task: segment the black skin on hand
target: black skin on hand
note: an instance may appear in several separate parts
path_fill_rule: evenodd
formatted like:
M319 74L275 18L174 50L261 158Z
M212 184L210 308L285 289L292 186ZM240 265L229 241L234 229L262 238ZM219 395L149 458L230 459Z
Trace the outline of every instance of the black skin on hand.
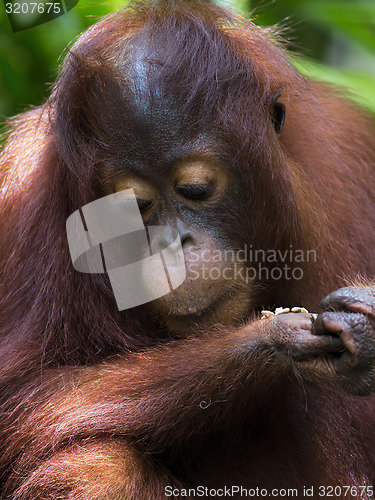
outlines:
M293 313L281 314L271 318L275 323L275 327L272 331L269 343L275 354L294 361L298 370L308 378L317 381L318 377L321 384L334 385L339 385L344 391L354 395L363 396L368 395L375 390L375 292L373 287L353 287L340 288L324 298L319 305L323 311L315 320L312 315L304 313Z
M338 290L328 295L319 303L323 311L313 323L312 332L317 335L331 335L342 342L342 350L331 360L334 368L337 372L341 385L349 392L356 395L367 395L374 391L375 387L375 292L373 287L346 287Z

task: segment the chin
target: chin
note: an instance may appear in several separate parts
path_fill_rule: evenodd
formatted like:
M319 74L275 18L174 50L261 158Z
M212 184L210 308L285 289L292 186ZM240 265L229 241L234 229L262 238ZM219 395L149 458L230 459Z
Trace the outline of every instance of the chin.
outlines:
M202 300L198 302L196 299L192 301L187 300L177 303L172 300L170 303L171 307L168 307L168 299L169 295L165 297L167 300L159 299L163 304L155 304L162 321L170 331L181 334L188 335L197 331L208 331L213 329L217 329L221 325L234 326L241 322L249 313L251 309L251 302L248 291L240 290L235 290L231 288L209 304Z

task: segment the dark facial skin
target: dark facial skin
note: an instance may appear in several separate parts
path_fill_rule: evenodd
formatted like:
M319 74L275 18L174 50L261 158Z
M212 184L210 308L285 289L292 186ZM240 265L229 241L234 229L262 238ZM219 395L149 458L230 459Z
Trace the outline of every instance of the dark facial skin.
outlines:
M108 178L105 191L109 194L130 188L134 189L145 225L157 225L168 226L178 230L183 248L187 273L186 280L180 287L169 294L151 303L152 308L171 331L181 334L187 334L198 328L207 329L216 324L233 324L244 318L251 306L249 287L234 269L242 269L246 264L232 257L225 259L224 252L242 247L241 242L231 240L222 230L223 222L227 216L226 201L229 192L236 188L230 172L218 157L215 138L196 125L194 118L179 111L178 103L159 86L155 87L150 81L153 69L135 50L128 100L135 111L131 135L127 140L133 144L135 153L131 158L120 159L121 167L113 168Z

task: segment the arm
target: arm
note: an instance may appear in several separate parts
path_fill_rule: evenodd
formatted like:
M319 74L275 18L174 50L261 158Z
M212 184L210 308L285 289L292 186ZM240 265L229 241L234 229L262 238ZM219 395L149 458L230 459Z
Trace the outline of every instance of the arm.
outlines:
M177 484L176 480L153 461L152 454L170 449L177 454L186 454L186 448L199 454L200 430L208 434L215 429L237 425L257 408L257 394L277 389L292 369L292 364L342 347L340 342L331 342L330 336L310 334L311 316L302 314L287 314L282 316L254 322L234 331L219 331L215 334L170 342L169 344L91 367L46 370L41 386L36 379L27 399L23 393L21 400L27 401L28 413L21 414L2 456L3 463L12 463L12 475L5 490L13 493L19 486L27 498L47 498L40 495L41 488L51 492L51 484L67 496L66 491L83 491L83 498L95 498L93 487L109 488L120 491L120 498L148 499L147 492L140 492L146 476L148 488L163 491L163 484ZM104 479L94 483L85 478L92 477L97 467ZM109 465L103 473L103 461Z

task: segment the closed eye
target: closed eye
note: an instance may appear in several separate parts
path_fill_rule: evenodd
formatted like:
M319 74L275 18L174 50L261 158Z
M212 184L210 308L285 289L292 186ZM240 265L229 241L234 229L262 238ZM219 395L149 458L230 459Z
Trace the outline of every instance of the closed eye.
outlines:
M178 186L176 186L176 191L180 194L187 198L195 200L204 200L210 197L212 193L213 189L211 185L207 184L196 183L194 184L189 184Z
M149 200L137 198L137 203L139 208L141 212L144 211L145 211L153 205L153 201L151 200Z

